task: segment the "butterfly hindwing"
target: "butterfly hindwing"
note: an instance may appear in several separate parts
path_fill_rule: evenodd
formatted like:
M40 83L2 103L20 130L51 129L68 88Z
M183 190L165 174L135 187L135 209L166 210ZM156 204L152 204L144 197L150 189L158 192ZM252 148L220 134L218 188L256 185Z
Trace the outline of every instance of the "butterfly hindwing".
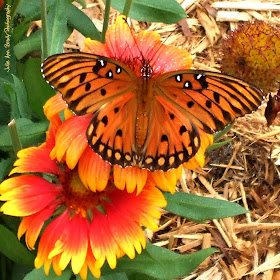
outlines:
M46 80L58 91L62 94L63 98L68 104L69 108L74 111L77 115L82 115L95 112L97 110L104 104L125 93L135 86L132 82L135 77L132 71L127 70L127 67L121 63L109 58L83 53L67 53L63 54L59 54L48 57L44 62L42 68L42 72Z
M143 158L141 163L142 167L146 168L153 171L156 170L161 170L166 171L171 168L177 168L178 166L192 158L197 152L200 146L201 139L200 138L199 130L187 116L183 115L177 108L172 105L166 106L168 102L161 97L157 96L150 118L149 131L142 153L143 153Z
M132 92L129 92L124 95L117 98L97 111L94 115L87 130L87 138L90 145L96 153L98 153L104 160L108 161L112 164L117 164L123 167L130 166L135 165L135 145L133 135L135 135L135 116L133 113L136 109L135 97Z

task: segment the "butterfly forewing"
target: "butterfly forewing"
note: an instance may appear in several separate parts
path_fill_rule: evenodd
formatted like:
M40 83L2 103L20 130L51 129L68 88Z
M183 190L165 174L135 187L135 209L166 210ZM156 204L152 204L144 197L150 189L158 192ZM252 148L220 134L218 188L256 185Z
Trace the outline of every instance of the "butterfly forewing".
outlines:
M184 112L195 125L207 133L213 133L224 128L227 124L232 122L236 118L251 112L257 109L263 100L263 92L251 84L245 82L230 76L217 73L200 71L176 71L178 72L168 73L160 77L155 81L158 88L158 93L181 111Z
M105 57L82 53L66 53L51 56L44 61L42 68L42 72L46 80L58 91L62 94L63 98L68 104L69 108L74 111L77 115L82 115L94 112L99 109L102 105L123 94L135 87L135 83L131 83L137 78L132 72L127 70L126 66L114 60Z

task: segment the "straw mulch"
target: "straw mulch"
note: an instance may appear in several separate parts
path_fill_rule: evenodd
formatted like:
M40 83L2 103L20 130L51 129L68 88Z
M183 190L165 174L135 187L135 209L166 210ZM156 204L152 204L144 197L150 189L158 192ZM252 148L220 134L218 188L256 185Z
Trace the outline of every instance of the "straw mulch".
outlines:
M237 120L232 130L227 134L226 138L235 137L231 143L217 150L207 154L207 163L204 168L193 171L185 170L182 178L178 184L178 191L234 201L251 211L247 214L231 218L209 221L205 224L198 224L165 212L160 222L160 230L155 233L147 232L148 238L155 244L185 254L191 253L201 249L213 246L219 248L220 252L213 255L209 258L195 271L183 280L191 279L202 280L207 279L220 280L225 279L276 280L280 279L280 248L279 244L280 214L279 208L280 196L278 158L280 163L280 118L275 120L272 126L267 127L264 116L265 102L258 111ZM177 24L166 25L161 23L145 23L132 20L132 27L137 31L143 29L156 31L160 33L165 44L176 45L190 52L194 58L193 68L205 70L219 71L220 49L221 39L240 22L255 19L268 21L280 27L280 5L273 1L225 2L190 0L180 1L189 16L186 20L181 21L182 28L178 28ZM88 1L88 7L85 11L93 20L98 28L102 30L102 16L105 7L102 0L94 1ZM74 32L64 47L71 49L83 49L83 39L78 32ZM110 22L114 22L118 14L112 9Z

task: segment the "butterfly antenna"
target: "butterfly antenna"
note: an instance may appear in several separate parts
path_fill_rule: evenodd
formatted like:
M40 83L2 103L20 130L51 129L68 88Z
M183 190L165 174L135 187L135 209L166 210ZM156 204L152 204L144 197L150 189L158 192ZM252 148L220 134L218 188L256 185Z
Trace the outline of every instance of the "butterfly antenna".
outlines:
M153 57L153 59L157 59L157 55L161 49L165 44L167 40L171 37L171 35L175 33L175 31L179 29L181 27L176 27L176 28L172 30L170 34L162 41L159 47L156 51Z
M129 24L127 20L127 19L124 18L124 20L128 26L130 31L135 44L137 48L142 59L142 63L145 64L145 62L146 62L143 54L139 48L139 47L136 40L135 35L132 31L132 29Z

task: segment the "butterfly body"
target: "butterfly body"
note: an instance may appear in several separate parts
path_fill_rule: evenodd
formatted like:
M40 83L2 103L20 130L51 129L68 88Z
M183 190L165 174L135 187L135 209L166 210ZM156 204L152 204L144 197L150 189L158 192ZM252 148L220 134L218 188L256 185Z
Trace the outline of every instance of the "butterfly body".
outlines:
M134 61L129 61L125 64L114 59L101 56L83 53L70 53L51 56L43 64L42 72L45 78L54 88L60 92L71 110L78 115L94 114L87 130L87 139L93 150L112 164L117 164L123 167L137 165L142 168L146 168L152 171L157 170L166 170L177 167L192 158L200 148L204 134L211 134L222 129L236 118L257 109L263 98L262 92L252 85L238 79L223 74L193 70L184 70L169 72L162 74L156 74L148 61L140 58Z

